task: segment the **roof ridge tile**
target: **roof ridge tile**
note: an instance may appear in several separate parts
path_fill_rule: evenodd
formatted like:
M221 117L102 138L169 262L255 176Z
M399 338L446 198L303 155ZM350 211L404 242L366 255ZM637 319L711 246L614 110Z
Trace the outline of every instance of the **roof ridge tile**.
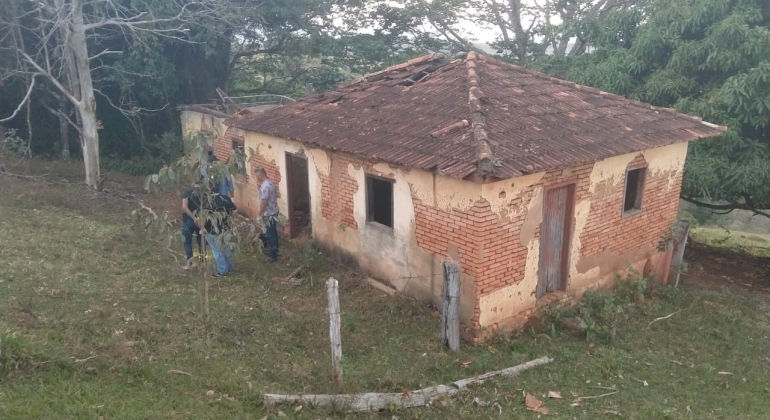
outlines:
M469 51L466 57L466 65L467 79L469 87L469 100L468 100L474 138L477 150L476 169L477 174L483 176L489 175L494 172L495 160L486 130L484 113L486 113L482 105L482 100L485 96L479 85L478 73L476 72L478 56L475 51Z

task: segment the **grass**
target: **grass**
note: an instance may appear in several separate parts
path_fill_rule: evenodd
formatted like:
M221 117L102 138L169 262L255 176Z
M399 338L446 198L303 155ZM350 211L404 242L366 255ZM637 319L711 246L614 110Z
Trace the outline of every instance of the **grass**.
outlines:
M691 230L691 237L693 241L715 247L748 254L760 257L770 257L770 234L765 234L731 231L716 227L703 227L699 226Z
M194 279L162 244L148 240L131 225L128 215L139 199L156 208L177 208L177 197L141 197L132 183L123 186L137 195L126 200L87 191L75 184L23 180L0 176L0 259L0 295L2 346L0 381L0 419L239 419L286 418L440 419L537 418L523 406L523 390L544 399L554 419L615 418L614 411L629 419L766 419L770 362L767 356L768 302L730 289L708 290L685 278L683 288L631 310L618 326L618 338L611 344L591 343L557 329L551 334L530 330L451 354L439 345L439 319L424 305L405 299L392 298L364 285L364 275L328 260L311 246L286 246L281 264L269 265L248 251L237 256L238 272L211 289L211 322L202 323ZM511 379L497 380L426 408L355 415L311 407L265 407L260 404L260 393L396 392L447 382L521 363L543 355L552 356L556 361ZM331 383L324 279L332 276L340 280L345 384L339 389ZM300 286L283 286L270 280L275 275L285 275L302 263L313 277ZM615 387L621 392L571 407L571 392L583 396L607 393L598 387ZM562 392L563 400L546 400L543 396L550 390ZM671 318L649 325L651 320L683 309ZM473 404L474 398L500 405L483 407ZM282 316L281 307L298 315L294 320Z

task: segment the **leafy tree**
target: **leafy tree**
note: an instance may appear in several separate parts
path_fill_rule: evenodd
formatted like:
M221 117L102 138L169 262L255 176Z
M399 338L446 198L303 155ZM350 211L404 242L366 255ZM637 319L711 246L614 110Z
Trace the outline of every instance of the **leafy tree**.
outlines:
M691 143L683 183L682 198L696 204L718 210L746 209L770 217L770 213L760 211L770 208L770 79L770 3L764 0L647 0L615 9L598 25L594 25L588 32L595 52L577 57L550 57L539 61L535 66L560 77L660 106L673 107L681 112L700 116L707 121L724 125L730 128L723 136Z

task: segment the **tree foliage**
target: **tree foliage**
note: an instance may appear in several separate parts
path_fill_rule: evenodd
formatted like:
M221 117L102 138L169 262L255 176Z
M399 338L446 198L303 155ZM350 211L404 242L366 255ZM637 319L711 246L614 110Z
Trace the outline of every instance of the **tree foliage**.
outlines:
M684 199L723 210L738 209L758 210L770 208L770 76L770 3L762 0L648 0L617 8L590 31L595 52L577 57L551 57L541 60L536 66L555 75L659 106L672 107L681 112L700 116L707 121L727 126L729 130L723 136L691 143L684 178L682 195Z
M174 162L164 166L156 173L149 175L145 181L145 189L150 192L158 192L176 190L181 186L197 185L194 192L201 205L197 216L203 225L207 219L218 225L225 219L230 219L231 215L216 209L214 203L215 196L218 192L218 186L226 178L231 178L233 174L242 173L246 166L246 162L255 154L251 148L247 153L237 150L225 161L208 162L208 152L213 146L213 139L211 135L203 132L197 132L189 135L185 140L186 148L189 153ZM177 218L165 211L159 214L152 209L140 203L140 208L133 210L132 215L139 228L151 238L157 238L166 242L168 248L179 240ZM219 235L219 239L225 242L221 245L235 250L244 247L261 247L262 243L258 238L263 229L252 221L248 220L232 221L232 235Z

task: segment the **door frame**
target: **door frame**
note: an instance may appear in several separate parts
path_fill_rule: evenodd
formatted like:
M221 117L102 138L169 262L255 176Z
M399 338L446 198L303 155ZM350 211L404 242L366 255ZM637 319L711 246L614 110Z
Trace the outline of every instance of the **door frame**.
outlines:
M307 170L307 176L309 177L309 163L307 158L304 154L285 152L286 184L287 182L287 213L286 218L289 230L289 238L291 239L296 238L299 234L298 228L293 216L294 210L294 201L292 191L293 193L294 186L293 165L292 158L298 158L304 160ZM312 204L312 197L308 188L307 192ZM309 185L309 179L308 180L308 187Z
M543 193L542 218L540 230L541 247L542 245L543 224L545 223L547 214L546 203L546 197L549 192L555 189L568 188L567 192L566 219L564 224L560 268L561 278L559 282L558 290L564 291L568 290L570 277L569 273L571 244L573 237L573 229L575 216L577 181L564 181L550 185L544 188ZM538 273L538 285L540 281L540 273ZM547 292L542 296L546 296ZM540 247L538 251L540 254Z

